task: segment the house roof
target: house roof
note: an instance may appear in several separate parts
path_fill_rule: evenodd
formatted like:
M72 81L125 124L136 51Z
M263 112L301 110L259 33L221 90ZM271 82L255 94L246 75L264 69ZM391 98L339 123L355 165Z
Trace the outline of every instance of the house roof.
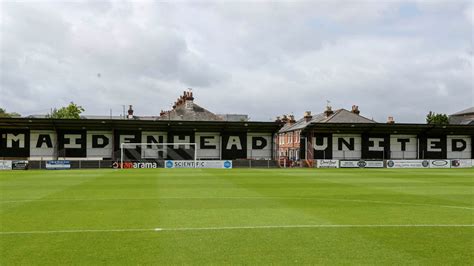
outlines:
M450 115L451 116L457 116L461 115L474 114L474 107L471 107L463 110Z
M311 120L307 122L305 118L301 118L294 123L293 124L287 123L281 128L280 132L284 132L304 129L305 128L312 123L366 123L364 124L376 123L375 121L354 113L345 109L339 109L329 116L327 117L325 113L321 113L313 116Z
M223 121L223 118L194 103L193 102L191 107L187 107L185 103L177 106L173 109L165 113L158 118L158 120L173 120L196 121Z

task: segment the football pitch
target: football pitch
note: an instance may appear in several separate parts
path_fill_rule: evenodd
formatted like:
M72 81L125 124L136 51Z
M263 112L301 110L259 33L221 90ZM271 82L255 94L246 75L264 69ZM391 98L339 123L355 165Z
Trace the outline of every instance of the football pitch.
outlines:
M129 264L253 264L323 264L328 265L379 264L472 265L474 261L474 169L231 169L150 169L122 170L95 170L35 171L0 171L0 265Z

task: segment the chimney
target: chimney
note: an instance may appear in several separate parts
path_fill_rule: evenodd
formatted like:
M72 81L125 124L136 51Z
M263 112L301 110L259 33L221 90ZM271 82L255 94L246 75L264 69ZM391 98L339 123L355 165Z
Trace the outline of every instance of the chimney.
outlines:
M289 119L288 122L290 125L295 123L296 122L294 116L295 115L288 115Z
M193 100L194 100L193 96L192 89L189 88L188 91L184 91L183 98L183 99L185 102L185 108L188 109L193 109Z
M132 109L132 105L129 105L128 114L127 118L129 119L133 119L134 115L133 117L134 110Z
M332 116L330 115L334 114L334 111L333 111L331 106L327 106L325 112L324 112L326 116L327 117Z
M387 122L387 124L394 124L395 122L394 118L392 117L394 116L389 116Z
M351 112L358 115L360 114L359 107L355 105L353 105L352 108Z
M312 118L311 111L306 111L304 114L304 118L307 123L310 121L311 121Z

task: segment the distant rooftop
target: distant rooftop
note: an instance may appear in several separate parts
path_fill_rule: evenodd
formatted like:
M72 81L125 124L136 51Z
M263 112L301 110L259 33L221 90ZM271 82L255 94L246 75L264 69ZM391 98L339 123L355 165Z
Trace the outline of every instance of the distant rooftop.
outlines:
M283 132L303 129L311 123L377 123L373 120L360 115L360 112L357 106L354 105L351 111L342 108L335 111L334 112L330 106L328 106L325 112L318 114L313 116L309 111L305 113L304 117L296 121L294 119L293 115L286 116L285 114L282 118L276 118L286 124L281 128L280 132Z
M450 124L469 125L474 125L474 107L469 107L471 108L468 108L450 115L449 116L449 122Z

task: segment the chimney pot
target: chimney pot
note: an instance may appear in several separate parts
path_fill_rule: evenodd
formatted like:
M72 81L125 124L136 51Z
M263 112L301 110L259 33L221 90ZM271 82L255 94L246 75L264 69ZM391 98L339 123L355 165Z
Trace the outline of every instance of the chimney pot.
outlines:
M306 111L304 114L304 118L306 122L309 122L312 118L311 111Z
M394 124L395 122L394 118L392 117L394 116L389 116L387 122L387 124Z
M333 114L334 114L334 110L333 112L331 106L327 106L326 109L326 111L324 112L326 116L327 117L328 117Z
M357 105L353 105L352 108L351 112L358 115L359 113L360 115L359 107Z

